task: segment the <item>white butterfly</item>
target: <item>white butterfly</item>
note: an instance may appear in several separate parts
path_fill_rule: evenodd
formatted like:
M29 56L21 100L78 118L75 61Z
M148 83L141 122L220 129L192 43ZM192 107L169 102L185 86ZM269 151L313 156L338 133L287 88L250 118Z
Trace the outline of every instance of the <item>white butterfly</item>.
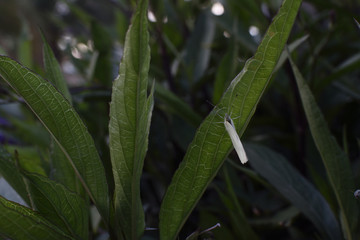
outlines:
M228 114L225 114L224 120L224 124L227 131L229 135L233 145L242 164L245 164L248 160L246 153L235 128L233 121Z

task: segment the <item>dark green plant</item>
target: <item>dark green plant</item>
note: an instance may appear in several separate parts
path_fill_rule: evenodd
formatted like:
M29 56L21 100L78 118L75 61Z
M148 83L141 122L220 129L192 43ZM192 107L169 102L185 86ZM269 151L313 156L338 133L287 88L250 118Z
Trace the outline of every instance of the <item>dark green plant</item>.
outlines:
M305 44L318 36L312 27L308 35L295 30L297 39L286 45L301 4L301 0L285 0L266 31L267 20L253 1L225 1L227 7L244 18L232 21L225 17L213 18L208 7L198 14L185 11L186 2L176 5L170 1L150 2L150 9L147 0L139 0L127 31L118 75L112 84L111 93L106 89L110 84L112 34L76 4L68 3L75 15L89 25L98 57L96 65L86 70L83 61L72 59L78 70L105 88L91 93L91 86L80 94L69 91L54 54L43 33L44 78L6 56L0 56L0 75L13 91L7 91L10 101L25 102L44 127L46 131L22 108L27 121L19 121L8 114L9 122L30 136L20 140L32 142L35 148L26 148L20 144L4 144L0 150L0 173L25 202L25 207L0 196L0 237L14 239L94 239L104 237L112 239L186 239L214 238L219 239L261 239L270 236L280 239L296 238L355 239L359 236L359 204L353 195L356 185L353 178L352 163L334 139L314 96L325 88L326 84L354 68L359 61L346 62L327 76L318 76L310 88L294 62L306 66L301 70L312 80L317 64L326 69L327 61L316 61L330 37L325 37L322 44L316 45L309 56L297 49L307 49ZM234 148L223 124L225 114L230 115L241 139L251 140L251 144L244 144L250 162L243 167L228 158ZM249 23L252 18L263 27L264 36L256 49L256 42L246 36L241 21ZM232 33L227 49L216 44L218 26ZM181 29L182 19L187 13L198 17L191 32L185 27ZM254 54L239 71L238 49L245 49L245 56ZM116 16L121 24L128 13L124 3L120 0L117 6L125 14ZM288 130L289 119L304 129L294 134ZM203 109L211 98L216 105L209 114L195 108ZM155 14L158 21L152 24L148 23L148 8ZM358 97L356 91L341 83L337 86ZM277 92L265 92L272 79ZM212 97L200 99L197 94L212 91ZM179 159L179 153L186 153L179 166L172 158ZM177 19L170 26L165 24L165 17ZM208 78L215 80L214 87L209 90ZM167 61L170 55L175 63L172 69ZM200 9L208 3L192 2ZM180 99L182 95L192 100L190 104ZM108 101L111 94L110 108L100 104ZM158 80L166 78L169 89ZM304 133L308 123L311 136ZM299 22L309 17L301 13ZM125 36L121 26L117 35ZM34 64L27 57L26 66ZM280 105L290 105L285 112ZM154 233L145 230L154 227ZM184 53L177 52L181 45ZM237 77L229 81L238 70ZM345 150L349 147L344 140ZM303 115L300 100L305 111ZM167 116L167 123L161 115ZM304 161L307 155L310 161Z

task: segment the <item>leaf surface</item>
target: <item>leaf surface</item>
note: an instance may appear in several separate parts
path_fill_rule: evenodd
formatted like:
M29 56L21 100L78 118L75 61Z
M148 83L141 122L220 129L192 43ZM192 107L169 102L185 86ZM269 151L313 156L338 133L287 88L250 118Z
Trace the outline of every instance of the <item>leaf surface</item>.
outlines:
M70 162L67 159L65 155L58 144L52 139L51 146L51 173L50 178L65 185L65 186L74 191L79 192L81 191L81 184L77 178L75 172L74 172ZM63 94L66 99L71 103L72 102L72 98L62 73L61 68L56 58L43 33L42 32L43 48L43 59L46 76L47 79L57 88L59 92Z
M330 182L341 210L342 225L347 239L356 239L353 235L355 231L359 229L359 211L357 202L352 193L355 189L354 181L349 160L332 135L311 91L294 62L289 58L295 77L307 119L313 139L320 154Z
M277 190L306 216L313 223L320 233L322 233L325 239L342 239L342 234L338 223L331 209L325 199L313 185L307 180L293 167L288 162L284 157L268 148L256 145L246 145L246 150L250 160L249 161L251 165L255 170L272 184Z
M85 126L78 115L67 100L55 89L53 85L13 60L5 56L0 56L0 74L5 81L20 95L46 128L61 148L67 158L71 163L76 173L87 193L95 204L105 221L109 222L109 204L108 189L104 169L93 141Z
M281 52L286 42L299 8L301 0L285 0L280 10L274 19L267 32L254 57L248 60L243 69L234 79L220 101L217 107L211 112L198 129L194 138L188 149L184 158L173 178L163 200L160 212L160 239L164 240L175 239L183 225L210 182L214 178L226 157L232 149L232 144L223 124L225 112L232 116L236 129L240 130L240 135L244 131L254 112L257 104L268 83Z
M153 88L149 97L147 96L148 80L148 74L150 62L149 33L148 34L147 9L148 4L147 0L138 1L137 9L132 19L132 22L126 35L124 53L120 66L119 75L114 81L112 93L112 100L110 106L110 121L109 126L110 148L111 159L115 184L114 200L115 210L115 220L120 224L118 236L122 236L126 239L139 239L144 230L145 224L143 207L141 202L140 193L140 180L145 156L147 149L151 115L153 106Z
M70 103L71 101L71 96L65 80L62 73L61 68L56 58L43 33L42 32L43 48L43 59L46 76L47 79L52 82L55 86L64 96Z
M41 240L66 239L75 239L63 232L55 226L42 217L36 212L30 209L23 206L7 200L0 196L0 233L8 238L16 240L19 239L36 240L43 239Z
M60 228L65 232L75 238L82 239L88 239L88 204L77 194L68 190L68 189L61 184L50 180L47 178L36 174L24 173L28 180L32 199L36 207L40 214Z

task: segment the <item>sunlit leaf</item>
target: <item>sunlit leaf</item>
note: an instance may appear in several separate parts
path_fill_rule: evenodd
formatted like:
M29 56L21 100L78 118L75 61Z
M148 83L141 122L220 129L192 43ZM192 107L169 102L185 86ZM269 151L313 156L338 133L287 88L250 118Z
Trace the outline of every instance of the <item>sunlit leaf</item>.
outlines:
M77 178L72 166L61 149L55 141L51 138L51 167L50 178L55 180L63 184L70 189L79 193L83 191L81 184ZM42 32L43 46L43 58L46 76L49 81L54 84L57 89L58 89L71 104L72 98L71 96L65 80L61 71L60 65L55 57L53 52L51 48L47 42L45 37Z
M36 212L30 209L23 206L7 200L0 196L0 236L5 236L8 238L15 240L27 239L30 240L36 240L43 239L41 240L68 239L75 239L63 232L57 227L45 219Z
M32 199L38 211L48 220L55 224L65 232L75 238L79 237L82 239L88 239L88 205L78 194L71 192L61 184L50 180L42 176L36 174L24 173L28 180Z
M147 8L148 4L147 0L138 1L137 9L132 19L132 22L126 35L124 54L120 66L119 75L115 80L113 85L112 98L110 106L110 118L109 129L111 162L112 162L115 185L114 199L115 211L115 221L119 222L120 226L117 230L119 236L123 236L127 239L139 239L143 232L145 225L144 213L140 195L140 179L142 172L144 162L144 158L147 150L149 129L153 105L153 88L149 96L147 96L148 81L148 75L150 60L149 38L147 16Z
M160 238L164 240L175 239L183 225L208 185L217 173L226 157L232 149L232 145L223 123L224 119L218 115L222 116L226 113L230 114L238 131L242 134L250 120L261 97L261 96L267 85L277 61L286 42L299 8L301 1L297 0L285 0L280 10L270 26L254 57L247 61L243 69L232 82L218 105L203 122L198 129L194 138L188 149L184 159L175 174L163 200L160 212Z
M10 58L4 56L0 56L0 74L5 81L22 97L59 145L76 172L86 191L99 210L105 221L109 221L109 204L108 187L106 180L104 169L92 139L85 126L78 115L67 100L54 88L52 84L40 77Z

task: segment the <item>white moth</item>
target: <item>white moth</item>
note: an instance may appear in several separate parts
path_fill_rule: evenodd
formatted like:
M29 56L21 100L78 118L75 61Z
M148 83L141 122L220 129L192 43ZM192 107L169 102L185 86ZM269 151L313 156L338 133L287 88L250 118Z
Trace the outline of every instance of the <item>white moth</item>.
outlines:
M224 120L224 124L227 131L229 135L236 152L242 164L245 164L248 160L247 156L244 149L239 137L236 131L235 126L232 120L228 114L225 114Z

